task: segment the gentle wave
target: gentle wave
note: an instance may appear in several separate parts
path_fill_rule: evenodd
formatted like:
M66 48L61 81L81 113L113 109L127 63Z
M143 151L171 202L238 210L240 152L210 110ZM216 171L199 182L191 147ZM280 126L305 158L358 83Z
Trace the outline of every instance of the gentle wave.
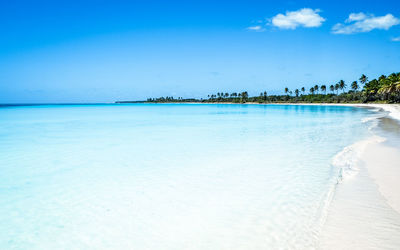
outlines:
M329 207L332 201L338 185L347 179L355 176L359 171L358 165L362 159L361 155L368 145L376 143L381 143L387 140L385 138L372 134L372 136L368 138L354 143L344 148L333 157L331 164L334 169L337 170L337 175L334 175L333 179L333 183L330 189L327 191L325 199L321 205L320 211L319 222L320 233L322 228L325 224L328 216ZM364 118L360 121L363 123L369 123L368 130L371 131L379 125L379 119L387 116L389 114L380 115L369 117ZM383 109L377 108L372 111L380 112Z
M360 121L365 124L369 124L368 129L368 131L372 132L377 126L378 128L379 123L379 119L386 117L386 114L382 115L383 114L378 114L380 115L369 117L364 118ZM377 110L372 110L377 112L382 111L379 109L375 109Z
M320 209L320 213L318 225L319 231L320 232L326 221L328 214L328 209L332 201L338 184L339 184L346 180L346 179L354 177L359 171L358 165L361 160L361 155L367 146L374 143L379 143L383 142L387 139L373 134L372 136L364 140L358 141L344 148L333 157L331 163L332 167L338 172L332 177L332 183L331 187L327 192L325 198L321 204ZM371 131L379 124L379 119L388 115L381 115L381 114L376 116L368 117L362 119L361 122L369 124L368 130ZM382 110L378 108L372 111L378 112Z
M355 176L359 170L357 166L360 159L361 154L369 144L376 143L380 143L385 141L386 139L377 135L373 135L373 136L365 140L359 141L351 145L346 147L341 151L337 154L335 156L332 161L333 166L339 169L338 182L339 183L348 178Z
M379 109L378 111L383 111L381 110L388 112L388 116L397 120L400 120L400 105L392 104L374 104L370 106Z
M384 110L389 112L389 116L395 119L400 120L400 107L398 106L392 106L386 105L382 107Z
M353 249L380 248L391 249L398 244L398 214L388 207L385 200L379 195L374 183L368 179L370 175L366 174L366 170L361 162L365 156L365 152L368 147L390 141L390 137L384 134L377 133L376 129L380 124L382 118L400 119L400 110L396 106L384 105L379 105L369 110L377 112L377 115L364 118L360 121L368 126L371 136L366 139L359 141L344 148L333 157L331 164L333 168L337 173L335 183L328 194L325 202L326 204L324 212L321 216L321 221L323 225L319 239L319 244L318 249ZM363 223L368 216L374 219L373 230L371 224ZM369 235L368 229L364 229L369 228L375 232L373 235ZM345 224L355 224L351 227L347 228ZM357 217L350 211L357 211ZM356 237L348 237L348 235L353 235L357 233Z
M377 135L373 133L373 129L377 127L379 123L379 119L388 116L393 116L393 114L400 114L396 108L388 107L387 108L387 105L373 107L376 108L371 111L379 112L378 115L364 118L360 121L363 123L369 123L368 129L372 134L372 136L364 140L359 141L344 148L343 150L336 154L332 160L332 165L339 170L338 178L337 182L339 183L343 181L347 178L350 178L356 175L359 169L357 168L358 163L361 159L361 154L369 144L376 143L381 143L387 140L385 138ZM383 110L389 113L383 114L381 113L382 109ZM393 109L394 110L398 113L394 113Z
M380 143L385 141L386 139L377 135L373 135L366 139L357 142L347 146L333 157L331 164L334 169L338 173L333 176L331 180L332 184L325 194L325 198L320 204L318 220L316 222L316 234L319 235L322 231L327 219L330 205L332 201L338 184L342 183L345 179L350 178L354 176L358 173L359 169L357 167L361 159L361 155L367 146L374 143ZM378 116L368 117L361 120L362 123L370 123L368 128L371 132L371 130L378 125L378 119L384 117L380 115ZM378 109L375 111L379 111Z
M332 184L330 188L326 191L325 199L321 203L319 211L319 218L316 225L318 237L321 234L327 219L328 218L329 208L332 202L338 185L347 179L354 177L358 173L359 169L357 166L361 159L361 155L367 146L373 143L381 143L387 139L375 135L367 139L359 141L346 147L341 151L334 156L331 163L333 167L337 170L337 174L333 176L332 180Z

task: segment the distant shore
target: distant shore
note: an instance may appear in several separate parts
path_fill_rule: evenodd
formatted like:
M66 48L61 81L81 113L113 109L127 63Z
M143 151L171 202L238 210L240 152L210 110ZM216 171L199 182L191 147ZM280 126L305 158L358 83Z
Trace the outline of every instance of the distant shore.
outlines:
M294 89L284 88L284 94L269 94L264 89L259 95L251 96L247 91L235 92L227 92L209 93L207 97L201 98L191 97L187 98L170 96L150 97L145 100L139 101L117 101L116 103L190 103L231 103L246 104L258 103L262 104L275 103L347 103L351 104L356 103L400 103L400 72L390 74L389 76L383 75L376 79L369 80L367 76L362 74L360 79L353 81L348 87L344 80L339 80L336 84L326 85L325 84L312 86L307 93L305 86Z

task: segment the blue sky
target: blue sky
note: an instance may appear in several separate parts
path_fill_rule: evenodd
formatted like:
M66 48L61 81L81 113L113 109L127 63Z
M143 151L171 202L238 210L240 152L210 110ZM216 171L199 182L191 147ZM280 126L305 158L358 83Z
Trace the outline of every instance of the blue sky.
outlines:
M271 94L281 94L286 86L290 88L310 87L316 84L332 84L343 78L347 83L357 79L363 73L372 78L400 70L400 1L281 1L184 1L12 1L0 3L0 102L5 103L88 102L112 102L116 100L136 100L159 96L206 97L209 93L247 91L253 96L266 89Z

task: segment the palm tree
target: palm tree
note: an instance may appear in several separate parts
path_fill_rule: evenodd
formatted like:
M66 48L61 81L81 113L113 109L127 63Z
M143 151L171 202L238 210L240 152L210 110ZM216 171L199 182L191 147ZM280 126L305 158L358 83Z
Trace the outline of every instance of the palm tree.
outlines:
M335 88L335 86L334 85L330 85L330 87L329 88L332 93L334 92Z
M382 81L386 79L387 77L385 75L381 75L378 79L380 81Z
M326 94L326 85L321 85L321 91L325 92L323 93Z
M267 91L264 91L263 96L264 94L264 101L268 100L267 99Z
M286 87L284 91L285 91L286 95L289 91L290 90Z
M245 91L241 93L243 103L244 102L246 102L248 98L248 94L247 91Z
M393 73L386 78L392 82L392 83L400 81L400 75L395 73Z
M304 95L305 92L305 87L302 87L301 90Z
M314 89L318 94L319 87L320 86L316 85L315 84Z
M386 81L382 87L378 90L378 93L382 94L386 94L386 95L398 92L399 94L400 92L400 81L395 82L393 81Z
M344 90L347 86L344 81L345 80L340 80L338 84L339 84L340 91L341 89L344 93Z
M351 85L352 90L357 91L359 87L357 81L353 81Z
M315 90L314 87L311 87L310 89L310 93L313 95Z
M360 81L363 85L368 81L368 77L363 74L362 75L359 80L360 80Z
M239 93L240 101L242 102L246 102L246 101L248 97L248 93L246 91L244 92Z
M299 89L295 89L295 94L297 98L299 95Z
M342 80L340 80L339 83L339 87L343 92L344 94L344 89L347 87L344 81Z
M334 85L336 86L334 87L337 93L335 94L338 94L338 91L340 87L340 85L338 83Z

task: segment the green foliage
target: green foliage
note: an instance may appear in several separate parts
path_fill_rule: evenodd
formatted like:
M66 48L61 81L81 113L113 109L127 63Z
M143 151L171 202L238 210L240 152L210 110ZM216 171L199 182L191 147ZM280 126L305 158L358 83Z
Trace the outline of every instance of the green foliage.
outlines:
M352 90L345 92L347 86L342 79L338 83L329 85L329 93L326 93L327 89L327 85L315 85L309 89L310 94L305 94L306 91L305 86L294 90L294 97L292 91L288 87L284 88L285 95L268 95L267 91L261 92L259 96L249 97L247 91L236 93L219 92L215 94L210 94L207 99L199 99L191 98L187 99L170 97L150 98L146 101L159 103L170 102L194 102L217 103L244 103L248 102L267 103L354 103L379 102L400 103L400 73L393 73L387 77L383 75L376 79L368 81L368 77L363 74L359 79L360 86L357 81L353 81L350 86ZM342 92L339 94L339 89Z
M357 91L359 87L357 81L353 81L351 85L351 87L353 91Z

